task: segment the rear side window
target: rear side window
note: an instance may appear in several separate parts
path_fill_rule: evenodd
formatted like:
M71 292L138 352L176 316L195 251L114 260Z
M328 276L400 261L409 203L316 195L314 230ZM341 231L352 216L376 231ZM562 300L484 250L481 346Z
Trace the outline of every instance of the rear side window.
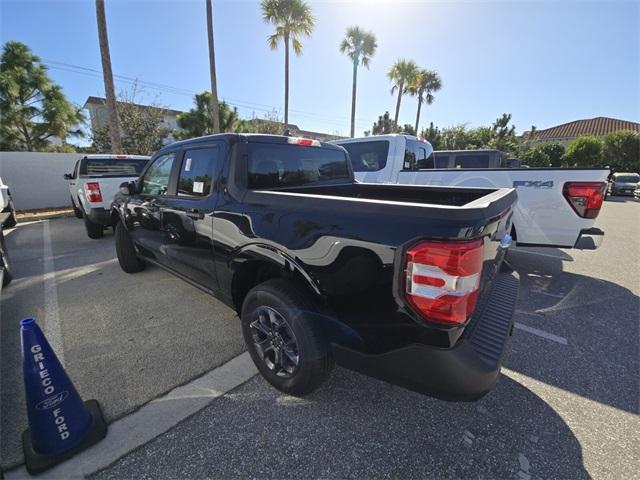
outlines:
M435 153L435 168L438 169L445 169L450 168L449 165L449 161L450 157L449 154Z
M177 192L179 196L188 196L203 197L208 195L211 191L212 181L217 159L217 148L201 148L203 149L186 150L179 175Z
M283 144L249 143L248 170L248 189L264 189L300 186L320 183L351 180L347 163L347 158L344 151L325 148Z
M348 143L340 145L348 151L354 172L370 172L382 170L386 166L389 149L389 141L376 141L357 143Z
M456 155L455 162L455 168L489 168L489 163L490 159L488 154L465 154L461 155Z
M155 159L153 163L145 173L142 180L141 191L142 194L153 195L166 195L172 168L175 157L175 153L168 153Z
M129 159L107 158L96 159L88 158L80 164L80 175L92 176L133 177L138 177L146 165L149 160L143 159Z

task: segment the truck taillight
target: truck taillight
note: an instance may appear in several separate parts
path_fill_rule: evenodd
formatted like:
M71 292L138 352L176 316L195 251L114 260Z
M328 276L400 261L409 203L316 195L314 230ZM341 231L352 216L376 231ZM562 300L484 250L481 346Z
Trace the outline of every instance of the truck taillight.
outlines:
M604 200L606 186L606 182L566 182L563 187L563 195L575 211L580 217L593 219L597 217Z
M480 285L483 260L483 244L481 239L469 242L453 243L424 241L409 249L406 254L405 299L427 320L453 325L463 324L472 314L475 309Z
M87 182L84 187L87 198L89 202L102 202L102 197L99 184L98 182Z

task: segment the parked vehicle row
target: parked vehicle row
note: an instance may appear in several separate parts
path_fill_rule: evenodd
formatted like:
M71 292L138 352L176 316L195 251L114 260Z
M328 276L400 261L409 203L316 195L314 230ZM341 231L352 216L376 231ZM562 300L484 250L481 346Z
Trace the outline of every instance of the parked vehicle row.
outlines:
M514 209L511 235L518 245L594 249L601 243L604 233L593 225L603 203L609 169L601 168L588 169L564 168L508 168L508 159L498 150L478 150L434 152L430 144L422 139L408 135L394 134L341 140L333 142L344 147L349 153L357 181L369 183L419 185L435 186L440 185L481 188L516 188L518 195L518 202Z

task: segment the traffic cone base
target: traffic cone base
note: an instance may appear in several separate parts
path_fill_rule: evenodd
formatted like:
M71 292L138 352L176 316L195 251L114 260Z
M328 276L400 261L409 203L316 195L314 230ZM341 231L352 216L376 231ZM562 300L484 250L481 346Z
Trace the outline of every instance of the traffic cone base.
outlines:
M44 471L68 459L77 453L89 447L103 439L106 435L107 431L107 425L104 419L100 405L96 400L86 400L84 405L90 413L92 418L92 423L83 440L77 445L69 450L55 454L39 454L33 448L31 437L31 433L29 429L25 430L22 435L23 445L23 450L26 468L31 475L35 475Z

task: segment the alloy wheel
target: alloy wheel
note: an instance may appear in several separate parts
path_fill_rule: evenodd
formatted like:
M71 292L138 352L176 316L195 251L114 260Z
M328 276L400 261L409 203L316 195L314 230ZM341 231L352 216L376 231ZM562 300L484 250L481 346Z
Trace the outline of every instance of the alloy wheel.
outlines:
M260 306L254 313L254 319L250 324L252 338L256 351L269 370L281 377L289 378L296 374L299 364L299 354L297 340L281 314L273 308L266 306Z

